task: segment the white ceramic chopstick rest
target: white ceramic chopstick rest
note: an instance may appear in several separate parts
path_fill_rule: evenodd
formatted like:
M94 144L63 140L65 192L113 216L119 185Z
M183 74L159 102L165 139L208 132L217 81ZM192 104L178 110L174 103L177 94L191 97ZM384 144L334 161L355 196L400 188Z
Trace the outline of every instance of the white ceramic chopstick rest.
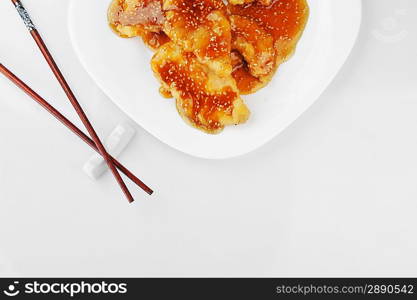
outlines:
M109 136L105 141L105 148L109 154L116 158L121 154L128 145L135 135L135 131L131 125L127 124L119 124L112 132ZM83 168L84 172L92 179L96 180L102 176L106 172L108 168L104 160L100 155L95 153L84 165Z

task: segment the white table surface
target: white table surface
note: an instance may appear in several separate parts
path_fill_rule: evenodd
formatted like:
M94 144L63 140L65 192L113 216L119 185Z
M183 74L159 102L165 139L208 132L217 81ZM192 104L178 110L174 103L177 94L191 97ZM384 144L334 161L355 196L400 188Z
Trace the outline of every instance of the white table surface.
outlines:
M137 136L120 160L157 191L151 198L128 183L138 202L128 205L110 173L95 183L82 172L82 166L92 151L23 93L0 75L0 276L417 276L417 39L416 0L364 0L363 24L357 45L341 72L315 105L282 134L260 149L243 157L222 161L201 160L178 152L161 143L137 126ZM120 122L128 119L110 100L94 99L95 86L74 55L68 36L66 20L68 0L23 0L27 8L100 135L105 137ZM77 124L81 125L9 1L0 1L0 60Z

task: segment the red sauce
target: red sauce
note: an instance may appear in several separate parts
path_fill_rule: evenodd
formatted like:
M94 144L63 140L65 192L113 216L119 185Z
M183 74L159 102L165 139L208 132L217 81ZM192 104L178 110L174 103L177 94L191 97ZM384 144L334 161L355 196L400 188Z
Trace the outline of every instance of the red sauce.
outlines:
M239 52L231 50L231 33L226 30L222 31L222 25L219 20L214 21L208 16L216 10L225 15L229 14L243 16L253 20L266 34L262 35L253 26L245 27L235 33L254 43L272 36L274 42L278 42L281 52L278 56L285 57L294 48L296 42L306 23L308 16L308 6L305 0L271 0L271 5L262 5L260 1L239 5L227 5L227 11L223 0L171 0L171 6L165 7L166 11L162 11L162 0L134 0L138 3L134 6L130 0L116 0L111 6L109 12L109 18L111 25L134 26L141 37L151 48L156 49L170 40L162 31L169 11L173 12L172 18L168 20L172 25L182 28L187 32L196 31L202 26L209 28L206 40L200 43L194 54L211 59L231 54L233 68L232 74L241 93L246 94L253 92L263 82L251 74L247 63ZM223 128L218 117L225 114L230 116L233 112L233 102L239 96L229 86L215 92L207 92L207 75L201 70L192 69L192 63L181 65L170 60L159 67L159 73L163 82L179 93L182 100L182 108L186 113L187 117L198 127L213 131ZM163 88L164 95L169 98L170 94ZM193 56L192 52L185 54Z
M287 59L294 50L297 42L304 28L308 18L309 10L306 0L271 0L270 5L263 5L258 1L241 5L228 5L229 14L243 16L253 20L263 31L272 36L276 54L276 60L273 64L274 68L270 71L274 71L278 65ZM244 94L251 93L255 88L261 84L260 80L252 75L245 60L241 56L241 62L235 60L234 65L234 69L232 74L236 81L239 89ZM243 36L245 39L254 44L260 39L266 42L267 36L262 36L261 32L253 26L247 26L242 28L235 28L234 33L235 36Z
M241 5L229 5L229 9L232 14L244 16L252 18L254 20L269 33L273 36L275 40L282 39L292 39L304 28L308 14L308 6L306 0L273 0L269 6L265 6L257 2Z
M146 33L142 35L142 38L145 44L146 44L151 48L156 50L157 49L161 46L170 41L169 37L163 32L162 31L160 32L146 32Z
M172 6L166 7L164 9L171 10L177 12L178 18L181 18L182 24L186 29L195 29L207 21L207 16L215 10L224 9L225 6L222 0L173 0Z
M197 56L212 59L218 58L226 55L228 56L230 52L230 45L231 35L228 30L229 24L226 15L226 7L222 0L173 0L172 6L164 7L167 11L174 12L167 18L172 27L178 28L181 33L179 38L186 39L195 39L199 46L196 50ZM199 33L194 35L201 27L205 28ZM214 12L220 15L215 16ZM208 15L213 14L212 17Z
M167 63L159 67L159 73L163 82L170 86L175 86L175 90L179 92L180 96L183 100L182 107L187 113L187 115L193 123L199 127L202 127L210 131L215 131L223 127L218 120L218 113L221 112L231 115L233 111L233 103L237 95L230 87L226 87L215 93L206 93L206 82L207 84L206 74L202 71L194 70L192 75L189 74L190 70L169 60ZM195 80L195 78L201 79L203 80ZM200 119L202 117L203 121Z
M229 55L230 49L230 43L231 37L225 36L220 36L211 32L210 32L209 36L206 41L206 45L196 50L196 52L200 57L204 57L210 59L215 59L220 57L224 57L225 55Z
M252 93L254 88L255 88L260 84L260 80L252 75L249 70L248 66L246 62L243 58L240 53L235 50L233 50L231 54L233 69L232 75L236 82L237 86L239 90L242 94L247 94Z

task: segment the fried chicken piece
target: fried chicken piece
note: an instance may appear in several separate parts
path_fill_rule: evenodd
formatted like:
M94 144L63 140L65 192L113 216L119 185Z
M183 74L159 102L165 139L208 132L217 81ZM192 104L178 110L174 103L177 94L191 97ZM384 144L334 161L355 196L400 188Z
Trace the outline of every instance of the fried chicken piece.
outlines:
M262 77L268 75L273 71L275 63L275 50L273 37L268 33L253 20L239 15L232 15L230 18L233 39L232 40L232 47L240 52L245 59L252 75L256 77Z
M231 55L232 64L233 68L232 75L236 82L236 84L239 90L240 94L244 95L251 94L255 92L265 86L268 82L268 80L260 81L262 80L252 75L249 70L248 64L240 53L236 50L232 50Z
M297 43L301 36L307 22L309 13L309 8L306 0L271 0L270 6L265 6L258 2L253 2L246 5L228 5L229 14L234 15L243 16L253 20L262 28L274 38L274 45L277 52L277 61L278 65L288 59L294 51Z
M243 63L238 63L235 58L233 77L238 81L238 85L242 93L252 93L258 90L264 86L271 80L279 65L288 60L294 51L308 19L308 6L306 0L274 0L260 1L249 1L250 4L228 6L232 30L232 48L237 51L242 55ZM251 84L245 88L242 82L248 82L248 79ZM240 1L229 1L232 3L236 3ZM252 79L257 77L258 81Z
M240 97L235 81L231 75L221 77L214 71L205 64L201 63L194 53L190 52L186 52L178 45L173 42L169 42L161 47L154 56L151 63L153 71L162 84L163 91L169 90L176 99L176 104L178 111L185 121L194 127L208 133L214 134L222 131L225 126L243 123L248 119L250 112Z
M143 40L150 48L155 50L165 43L169 41L169 39L163 31L163 25L165 21L165 17L162 8L161 0L113 0L108 11L108 20L111 27L119 36L126 38L140 36Z
M222 0L163 0L163 10L165 11L166 21L164 27L164 31L172 41L179 45L187 52L193 52L202 63L206 64L221 76L228 76L231 72L232 68L230 59L231 43L231 31L229 22L226 13L226 7Z
M142 39L146 45L150 48L155 51L161 47L161 46L170 41L169 37L162 31L158 32L153 32L147 31L142 34Z
M276 68L276 53L274 45L274 40L271 34L268 33L253 20L243 16L235 15L231 15L230 19L232 31L232 48L233 50L231 54L233 70L232 74L236 81L241 94L250 94L255 92L267 85L274 75Z

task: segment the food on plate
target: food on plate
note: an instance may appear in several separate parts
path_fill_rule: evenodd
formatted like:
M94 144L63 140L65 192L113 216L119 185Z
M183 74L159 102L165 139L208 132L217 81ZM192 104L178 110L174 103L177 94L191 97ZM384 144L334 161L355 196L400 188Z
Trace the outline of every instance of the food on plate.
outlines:
M309 13L309 9L306 0L272 0L270 5L266 6L259 2L255 1L247 5L229 5L228 7L230 15L236 15L249 18L254 21L268 33L273 37L277 54L277 63L279 64L287 60L292 55L306 25Z
M244 78L246 82L251 83L246 86L239 85L242 93L247 94L253 93L268 84L271 79L280 65L291 57L306 25L309 13L309 8L306 0L276 0L260 1L248 1L250 4L236 5L228 4L228 9L229 17L232 22L232 40L233 49L238 51L243 57L246 63L247 68L240 68L239 72L235 72L239 77L234 78L238 81ZM251 76L257 79L251 80Z
M173 42L169 42L161 47L154 56L151 63L153 71L161 82L164 89L170 92L176 99L176 103L178 111L183 118L190 124L195 127L208 133L216 133L222 130L227 125L239 124L245 122L249 115L249 111L240 96L235 81L231 75L225 76L221 76L213 70L207 65L201 62L194 53L185 51L177 44Z
M126 38L137 37L141 37L145 43L154 50L163 44L169 41L169 39L163 31L163 26L165 22L165 15L162 9L162 5L161 0L115 0L111 2L108 12L108 20L111 28L120 36Z
M185 51L194 53L201 62L208 65L219 73L226 76L231 73L232 68L230 59L231 45L231 32L230 23L227 17L226 7L222 0L163 0L163 7L166 17L166 21L164 27L164 31L172 41L181 46Z
M248 64L240 53L236 50L232 50L231 55L233 69L232 71L232 75L236 82L238 88L241 94L245 95L246 94L250 94L258 90L264 86L260 79L252 75L249 70Z
M306 0L117 0L113 0L109 7L108 18L111 28L120 36L125 38L140 37L155 53L151 62L152 70L161 84L160 93L167 98L175 97L178 112L187 123L207 133L219 133L228 125L242 124L249 118L250 112L240 95L251 94L266 86L273 77L278 67L292 55L307 23L309 9Z
M240 54L247 69L240 69L241 72L245 71L248 72L246 78L252 77L256 79L252 84L248 85L239 84L242 94L248 94L253 93L267 84L272 76L276 68L275 59L276 61L276 52L274 46L274 41L272 35L267 32L253 20L249 18L237 15L231 15L230 19L232 30L232 47L234 51ZM235 78L237 82L241 77L239 78Z

